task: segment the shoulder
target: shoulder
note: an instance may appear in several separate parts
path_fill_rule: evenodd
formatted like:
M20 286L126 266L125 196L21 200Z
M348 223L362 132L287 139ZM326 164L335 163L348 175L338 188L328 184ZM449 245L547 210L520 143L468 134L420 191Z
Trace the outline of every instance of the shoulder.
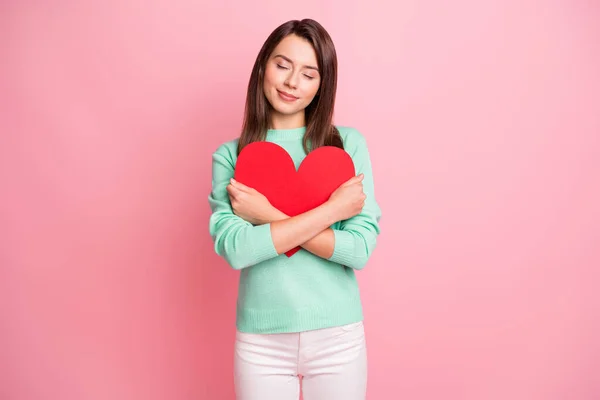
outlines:
M225 161L231 164L231 166L234 166L237 159L237 148L239 139L236 139L231 140L227 141L221 144L213 151L212 156L213 160L217 160L222 162Z
M336 125L336 127L340 133L340 134L342 138L345 142L348 141L350 142L364 140L364 136L357 128L349 126L340 125Z
M344 146L345 150L352 155L358 152L366 150L367 146L366 138L357 128L348 126L342 126L336 125L336 127L340 133Z

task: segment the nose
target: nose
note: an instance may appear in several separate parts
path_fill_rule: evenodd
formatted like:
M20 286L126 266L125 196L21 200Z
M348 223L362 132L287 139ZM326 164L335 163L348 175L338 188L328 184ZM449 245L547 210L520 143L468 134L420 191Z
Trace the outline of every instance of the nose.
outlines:
M297 83L298 77L294 72L290 72L285 82L285 84L291 88L295 88L294 89L297 87Z

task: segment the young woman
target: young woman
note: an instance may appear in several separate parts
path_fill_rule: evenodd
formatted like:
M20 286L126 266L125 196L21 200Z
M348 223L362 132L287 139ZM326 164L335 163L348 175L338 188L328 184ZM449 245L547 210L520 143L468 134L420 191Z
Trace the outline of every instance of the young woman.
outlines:
M381 212L375 198L370 158L364 136L354 128L332 125L337 82L337 57L331 37L317 21L306 19L289 21L273 31L258 54L249 82L244 121L240 137L223 144L213 153L210 232L215 244L215 251L240 273L237 307L234 370L235 391L238 400L298 400L301 384L304 400L362 400L366 397L367 360L362 307L355 271L364 267L376 245ZM353 159L357 175L340 186L325 203L303 214L291 217L273 207L265 196L233 179L237 156L246 145L256 141L270 141L283 147L292 158L297 168L308 153L321 146L336 146L344 149ZM301 250L289 258L284 253L299 246Z

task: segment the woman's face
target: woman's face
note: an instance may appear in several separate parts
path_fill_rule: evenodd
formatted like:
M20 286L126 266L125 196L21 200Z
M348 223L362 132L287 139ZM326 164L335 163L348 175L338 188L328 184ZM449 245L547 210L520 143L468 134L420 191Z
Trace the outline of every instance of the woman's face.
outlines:
M284 38L274 50L267 62L265 72L263 89L266 97L276 113L287 116L293 116L304 111L314 98L319 88L321 79L318 69L317 56L315 50L309 42L302 38L292 34Z

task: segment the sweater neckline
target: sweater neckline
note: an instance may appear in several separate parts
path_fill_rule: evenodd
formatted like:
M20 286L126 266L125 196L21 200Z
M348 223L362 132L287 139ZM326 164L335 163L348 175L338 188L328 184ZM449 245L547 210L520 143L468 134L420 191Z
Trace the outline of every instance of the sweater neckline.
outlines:
M297 140L302 139L306 131L306 126L301 127L285 129L267 129L267 139L276 141Z

